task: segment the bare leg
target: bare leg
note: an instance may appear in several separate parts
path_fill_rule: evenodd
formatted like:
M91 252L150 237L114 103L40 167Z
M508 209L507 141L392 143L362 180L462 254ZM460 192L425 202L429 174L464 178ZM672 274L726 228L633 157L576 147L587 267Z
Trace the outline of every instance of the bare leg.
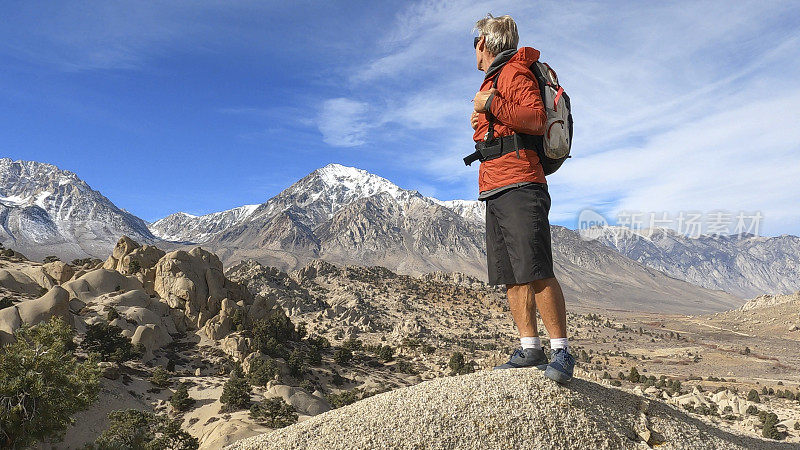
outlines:
M550 338L567 338L565 299L562 290L556 278L554 277L540 280L537 280L532 283L535 291L535 302L547 330Z
M507 285L507 294L512 315L519 332L520 337L534 337L538 336L536 313L536 302L534 298L534 287L531 282L527 284Z

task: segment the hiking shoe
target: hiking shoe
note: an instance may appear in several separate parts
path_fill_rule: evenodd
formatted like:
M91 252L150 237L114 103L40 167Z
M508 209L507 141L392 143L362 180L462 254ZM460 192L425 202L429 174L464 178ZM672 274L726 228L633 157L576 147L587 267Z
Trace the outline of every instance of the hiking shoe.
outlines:
M548 359L543 349L528 348L526 349L517 348L511 355L509 361L501 365L493 367L495 370L504 369L530 367L536 367L543 371L547 367Z
M567 349L561 348L551 351L551 361L546 367L544 375L549 378L561 384L568 382L572 378L575 362L573 356L569 353Z

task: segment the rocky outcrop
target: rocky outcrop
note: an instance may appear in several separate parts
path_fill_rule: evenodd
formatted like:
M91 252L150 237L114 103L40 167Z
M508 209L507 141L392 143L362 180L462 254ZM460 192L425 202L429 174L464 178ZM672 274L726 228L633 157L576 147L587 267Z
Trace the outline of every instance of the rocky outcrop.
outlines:
M309 394L303 390L286 385L272 385L264 394L264 398L272 398L277 397L281 398L287 403L293 407L298 414L313 416L332 410L330 404L323 398Z
M159 260L155 267L155 277L154 290L170 307L184 311L188 323L193 328L200 328L211 318L219 313L222 300L228 297L229 292L226 288L226 281L222 269L222 264L217 256L199 247L197 247L188 252L180 250L169 253ZM242 294L240 289L237 293Z
M768 295L770 294L761 295L750 300L738 309L741 311L748 311L756 309L760 309L789 303L796 303L800 304L800 292L786 295Z
M0 269L0 286L1 286L13 292L30 295L39 295L42 288L38 282L22 271L14 269Z
M59 286L55 286L49 291L37 299L27 300L7 308L0 310L0 346L14 341L14 332L22 326L27 325L31 326L47 320L54 316L60 317L72 325L72 320L69 308L69 292Z
M441 378L374 396L270 433L240 441L226 448L230 450L323 448L330 449L388 448L452 448L469 449L558 448L570 449L603 448L633 449L657 447L667 449L725 449L790 448L786 445L724 432L675 408L655 400L647 400L626 392L576 378L565 388L548 380L537 370L523 370L485 371L463 376Z
M47 263L42 266L46 274L57 283L61 284L71 280L75 272L73 267L61 261L56 261Z
M142 283L146 291L150 294L154 293L155 267L156 263L165 255L164 251L150 245L141 245L126 236L122 236L115 246L112 253L105 262L103 267L107 269L115 270L123 274L130 275L135 275Z

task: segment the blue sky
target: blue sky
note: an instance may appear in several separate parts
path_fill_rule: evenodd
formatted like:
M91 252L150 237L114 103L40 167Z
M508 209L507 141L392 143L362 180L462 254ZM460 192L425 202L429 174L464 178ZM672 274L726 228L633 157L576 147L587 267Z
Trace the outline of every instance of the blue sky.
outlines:
M121 207L151 221L177 211L201 214L264 201L311 171L332 162L366 169L400 185L443 200L477 197L477 167L465 168L459 159L471 150L470 102L483 76L476 69L471 41L473 23L487 13L510 14L518 21L522 45L536 47L555 69L572 100L576 125L573 159L549 179L553 199L552 222L574 227L578 211L590 207L613 219L620 211L665 212L760 211L764 218L762 234L800 233L800 126L800 5L796 2L357 2L16 2L4 1L0 43L0 156L48 162L74 172Z

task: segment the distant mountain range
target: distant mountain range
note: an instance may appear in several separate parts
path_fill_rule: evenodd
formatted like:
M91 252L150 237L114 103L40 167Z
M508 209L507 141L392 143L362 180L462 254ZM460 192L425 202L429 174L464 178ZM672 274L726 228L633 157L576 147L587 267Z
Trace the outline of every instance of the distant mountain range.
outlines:
M7 247L13 248L34 259L41 259L48 255L58 255L64 258L92 256L105 258L121 235L125 234L141 242L150 242L158 240L149 230L145 221L117 207L101 193L92 189L74 173L60 169L53 165L32 161L13 161L8 158L0 158L0 240Z
M598 240L604 244L635 260L669 275L711 289L720 289L745 298L755 297L764 293L790 293L800 290L800 237L789 235L766 237L746 235L686 237L670 229L638 230L633 231L616 227L606 227Z
M295 270L318 258L341 264L380 265L398 272L415 275L435 271L459 271L485 280L484 203L464 200L442 201L402 188L381 177L359 169L332 164L316 170L266 202L200 216L179 212L150 224L115 206L72 173L44 163L11 160L0 158L0 241L35 259L51 254L67 258L86 256L107 257L121 233L166 249L200 245L217 253L227 266L249 258L286 270ZM679 297L691 299L697 310L717 310L738 306L742 302L730 295L698 287L723 290L743 298L766 292L790 292L800 288L797 237L741 238L734 246L729 240L710 238L690 239L663 231L664 237L621 245L604 235L597 241L585 241L575 231L553 226L554 255L559 276L572 297L586 303L604 305L604 295L620 299L620 307L641 308Z

